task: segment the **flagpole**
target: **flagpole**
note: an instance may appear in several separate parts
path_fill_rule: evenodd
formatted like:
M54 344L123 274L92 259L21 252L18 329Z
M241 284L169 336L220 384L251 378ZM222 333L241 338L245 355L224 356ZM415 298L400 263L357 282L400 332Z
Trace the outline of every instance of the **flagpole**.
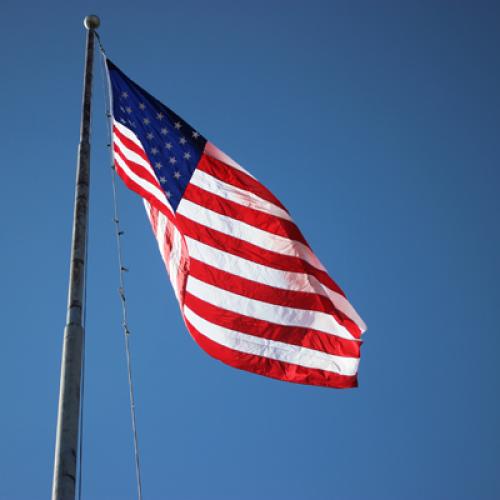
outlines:
M80 405L82 358L84 331L83 321L87 240L90 168L90 129L92 82L95 31L101 22L97 16L91 15L84 18L84 25L87 30L84 81L80 137L78 152L71 254L66 326L64 332L60 385L52 494L52 500L74 500L76 485L80 415Z

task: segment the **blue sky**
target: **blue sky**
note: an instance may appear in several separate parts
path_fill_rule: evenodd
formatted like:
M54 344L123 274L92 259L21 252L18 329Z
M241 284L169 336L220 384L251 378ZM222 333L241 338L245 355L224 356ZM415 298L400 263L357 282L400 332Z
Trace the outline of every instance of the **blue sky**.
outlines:
M0 358L1 414L0 499L12 500L48 498L51 484L62 336L65 318L75 162L79 128L84 42L83 16L94 12L102 17L100 32L110 58L131 76L264 182L290 210L311 245L368 323L360 371L360 389L340 391L277 382L226 367L201 351L186 332L139 198L120 187L129 306L145 499L285 499L289 500L492 499L500 497L498 334L500 239L498 232L500 65L498 57L500 10L498 2L241 1L183 2L16 2L3 3L1 93L3 158L0 215L2 231L0 296L2 307ZM136 498L125 362L120 317L101 68L96 68L93 131L83 473L83 498L104 500Z

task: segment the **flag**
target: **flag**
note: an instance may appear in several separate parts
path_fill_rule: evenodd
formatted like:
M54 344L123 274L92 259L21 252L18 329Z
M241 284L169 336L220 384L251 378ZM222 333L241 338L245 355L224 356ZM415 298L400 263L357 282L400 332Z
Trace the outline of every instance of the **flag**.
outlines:
M233 367L289 382L341 388L356 387L362 333L367 328L340 288L332 279L311 249L285 207L270 191L246 170L210 142L197 130L131 80L108 59L107 64L112 106L112 144L115 169L126 185L142 197L185 323L192 337L208 354Z

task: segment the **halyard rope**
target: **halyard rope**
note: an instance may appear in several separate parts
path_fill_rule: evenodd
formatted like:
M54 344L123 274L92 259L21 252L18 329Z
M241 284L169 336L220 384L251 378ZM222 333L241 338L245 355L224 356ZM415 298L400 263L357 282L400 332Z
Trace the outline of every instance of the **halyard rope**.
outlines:
M123 264L123 256L121 242L121 238L124 232L121 228L120 224L116 183L116 171L114 166L112 149L112 129L111 98L109 86L107 84L107 73L105 65L105 52L97 31L96 36L102 56L102 80L104 89L106 118L108 122L108 148L110 148L111 168L111 174L113 198L114 214L113 220L115 227L115 231L117 246L117 252L119 271L119 290L118 288L122 311L122 325L124 336L128 378L130 406L131 420L133 436L135 463L135 468L137 484L138 500L142 500L142 489L140 460L136 420L134 388L132 374L132 366L130 344L130 337L131 333L128 324L128 316L125 287L124 273L129 271Z

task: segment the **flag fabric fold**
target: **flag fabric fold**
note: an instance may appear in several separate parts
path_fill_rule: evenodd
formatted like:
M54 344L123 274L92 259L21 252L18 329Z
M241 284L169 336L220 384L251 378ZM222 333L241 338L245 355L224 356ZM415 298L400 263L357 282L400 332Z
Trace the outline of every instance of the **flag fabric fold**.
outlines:
M356 387L362 333L367 329L360 317L315 255L287 210L273 194L246 170L211 143L189 124L131 80L108 59L107 66L111 94L114 167L126 185L141 196L184 319L191 336L210 355L231 366L284 381L339 388Z

